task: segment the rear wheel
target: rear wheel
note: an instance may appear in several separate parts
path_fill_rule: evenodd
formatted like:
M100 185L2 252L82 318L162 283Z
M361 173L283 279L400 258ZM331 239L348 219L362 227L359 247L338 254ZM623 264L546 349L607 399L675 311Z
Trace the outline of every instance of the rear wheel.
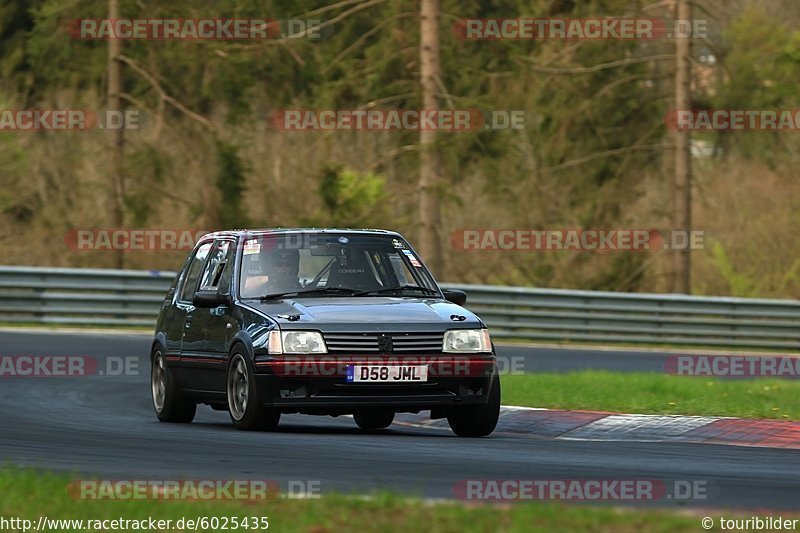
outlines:
M151 372L151 392L154 409L159 420L163 422L190 423L196 414L196 403L184 398L178 389L171 369L167 366L165 357L160 348L156 348L153 353Z
M380 409L376 410L361 411L354 413L354 419L357 425L362 429L367 430L382 429L386 428L392 424L395 414L394 410L388 409Z
M277 428L280 417L280 411L272 408L265 408L259 400L254 374L244 355L235 351L229 362L226 379L226 388L228 409L231 420L238 429L249 430L271 431Z
M500 401L500 383L499 378L496 374L492 379L487 403L483 405L464 407L452 411L447 418L452 431L460 437L481 437L491 434L494 430L499 419Z

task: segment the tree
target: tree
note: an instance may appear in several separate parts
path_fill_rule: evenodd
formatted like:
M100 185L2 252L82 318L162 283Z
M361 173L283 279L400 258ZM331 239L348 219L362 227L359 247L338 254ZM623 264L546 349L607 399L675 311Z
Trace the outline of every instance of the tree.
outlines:
M674 217L676 228L690 233L692 226L692 191L691 144L690 130L676 128L673 134L674 144L674 178L675 208ZM691 40L686 36L677 36L676 41L675 106L676 110L687 110L691 108ZM691 250L687 249L674 251L674 291L687 294L691 293ZM676 19L680 21L691 21L691 8L689 0L677 0Z
M420 234L418 240L421 253L434 273L440 273L442 266L441 242L439 235L441 220L438 191L440 186L441 159L436 146L436 130L421 128L419 141L420 161L418 188L418 213ZM423 108L428 113L439 109L437 98L438 86L441 82L438 26L439 10L438 0L421 0L420 23L420 78Z
M120 127L110 132L110 172L112 183L113 224L120 229L125 226L125 194L124 171L124 128ZM107 94L107 107L109 111L121 111L122 77L122 70L119 58L122 52L121 39L108 39L108 71ZM120 18L117 0L109 0L108 9L108 17L113 20ZM116 254L116 268L125 268L125 251L120 249Z

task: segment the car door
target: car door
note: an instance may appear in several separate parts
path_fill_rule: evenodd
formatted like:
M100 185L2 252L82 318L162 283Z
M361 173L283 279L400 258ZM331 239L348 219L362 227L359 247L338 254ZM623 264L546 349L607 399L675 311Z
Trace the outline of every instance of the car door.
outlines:
M186 374L196 390L218 393L224 393L224 381L229 339L231 332L231 307L224 304L213 308L207 308L191 306L186 315L184 327L181 354L181 364ZM216 290L230 294L230 284L235 246L234 239L223 238L217 240L199 278L198 289L203 291Z
M185 309L181 308L177 305L178 294L180 290L183 279L186 275L192 257L187 257L184 265L179 272L167 293L163 301L156 332L163 332L164 338L165 355L168 361L179 361L184 322L185 318Z
M167 356L170 361L180 388L192 388L192 384L189 380L184 368L180 360L184 338L187 313L194 308L191 301L197 287L200 275L204 268L213 245L213 240L198 245L191 257L183 269L181 278L178 283L174 297L174 302L171 307L167 331Z

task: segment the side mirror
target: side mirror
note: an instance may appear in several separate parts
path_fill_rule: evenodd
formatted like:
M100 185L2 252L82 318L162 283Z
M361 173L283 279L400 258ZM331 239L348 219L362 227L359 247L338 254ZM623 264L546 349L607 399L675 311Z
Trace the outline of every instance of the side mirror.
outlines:
M446 300L457 305L463 306L467 300L467 296L465 292L461 290L455 289L443 289L442 291L444 296Z
M224 304L229 304L230 300L229 296L222 294L215 290L200 290L195 293L192 300L193 305L202 308L214 308Z

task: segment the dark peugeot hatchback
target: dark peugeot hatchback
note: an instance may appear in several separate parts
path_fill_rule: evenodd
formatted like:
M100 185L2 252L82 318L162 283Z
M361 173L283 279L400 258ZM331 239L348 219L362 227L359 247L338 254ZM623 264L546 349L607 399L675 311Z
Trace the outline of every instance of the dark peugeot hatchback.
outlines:
M431 418L445 418L458 436L473 437L489 435L496 427L500 405L500 386L493 346L486 325L474 314L462 307L467 297L462 291L441 289L414 250L400 234L382 230L282 229L219 232L204 236L192 252L165 297L158 321L151 353L151 385L153 405L159 420L166 422L191 422L199 402L228 412L234 425L241 429L275 430L282 412L337 416L352 414L358 427L369 430L389 427L397 413L431 410Z

